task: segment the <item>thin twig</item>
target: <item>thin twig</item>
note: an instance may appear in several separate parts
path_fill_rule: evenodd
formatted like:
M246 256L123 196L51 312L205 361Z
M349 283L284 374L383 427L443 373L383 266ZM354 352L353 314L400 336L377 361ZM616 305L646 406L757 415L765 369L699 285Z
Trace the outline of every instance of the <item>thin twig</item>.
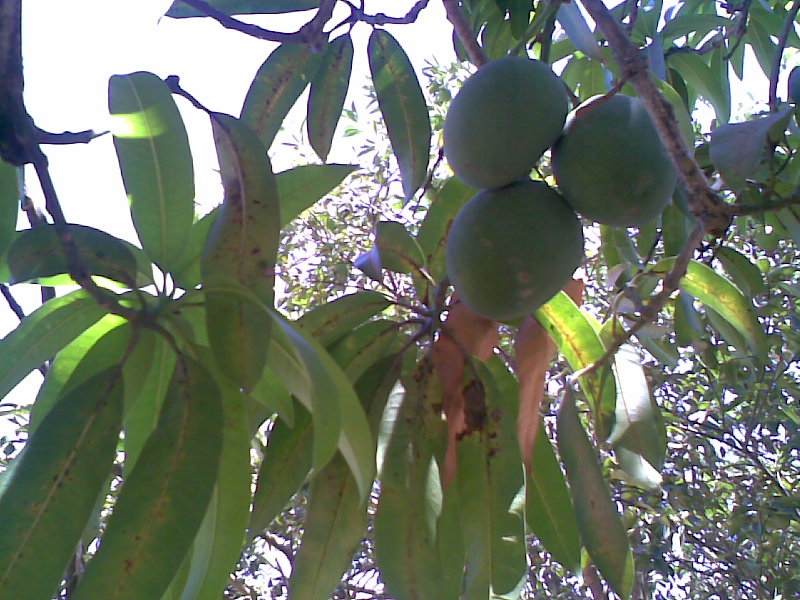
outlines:
M687 186L691 210L706 230L716 235L720 235L727 229L731 218L721 210L722 200L712 192L702 171L684 142L671 105L667 102L650 76L646 57L632 42L620 25L614 18L602 0L581 0L583 5L609 43L615 58L622 71L622 79L628 78L651 116L667 151L675 163Z
M24 320L25 316L24 311L21 306L16 300L10 290L7 284L0 284L0 291L5 299L9 307L15 315L20 321Z
M426 8L430 0L418 0L410 10L403 17L393 17L383 13L379 13L372 15L365 14L362 9L351 10L351 17L346 21L351 22L360 21L371 25L404 24L411 24L416 22L422 10Z
M788 13L778 40L770 72L769 101L770 112L777 112L778 108L777 88L782 58L790 33L793 29L794 23L800 9L800 0L795 0L791 9Z
M458 37L462 43L472 63L478 67L482 66L488 62L488 58L483 50L478 43L476 35L467 21L463 12L457 0L442 0L447 16L448 21L452 24Z
M57 145L64 145L86 143L109 133L109 131L97 132L92 130L88 130L77 132L69 132L53 133L37 128L38 136L40 144Z
M723 208L730 216L737 216L759 214L777 211L788 207L800 205L800 189L789 196L780 200L764 204L754 205L732 204L727 205Z

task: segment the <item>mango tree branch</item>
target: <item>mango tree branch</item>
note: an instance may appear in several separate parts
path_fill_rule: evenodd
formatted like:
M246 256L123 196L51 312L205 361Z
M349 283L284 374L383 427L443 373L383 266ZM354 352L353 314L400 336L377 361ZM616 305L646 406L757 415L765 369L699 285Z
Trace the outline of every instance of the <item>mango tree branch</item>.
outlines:
M769 84L769 106L771 112L777 112L778 108L777 88L779 76L783 53L787 44L788 38L793 28L795 20L800 9L800 0L795 0L791 9L787 15L776 47L771 68Z
M453 26L457 36L462 43L469 57L471 62L479 68L488 62L488 58L483 50L478 43L476 35L467 21L463 12L457 0L442 0L446 12L447 18Z
M611 14L602 0L580 0L608 42L614 56L622 71L623 77L628 78L653 119L655 125L668 152L676 164L689 192L689 202L692 211L705 230L720 236L727 228L731 219L722 209L724 204L719 197L710 190L708 182L683 140L671 105L667 102L650 76L645 56L632 42L620 25Z

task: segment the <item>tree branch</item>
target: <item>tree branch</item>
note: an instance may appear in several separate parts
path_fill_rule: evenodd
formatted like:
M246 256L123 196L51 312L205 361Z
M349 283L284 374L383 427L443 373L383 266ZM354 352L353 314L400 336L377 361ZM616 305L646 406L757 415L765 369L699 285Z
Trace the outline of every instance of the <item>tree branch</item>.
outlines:
M430 0L418 0L410 10L403 17L393 17L380 12L374 15L365 14L362 9L357 8L348 2L351 8L351 17L345 22L355 22L360 21L372 25L401 24L410 24L415 22L422 10L426 8Z
M800 0L795 0L791 9L787 15L776 48L771 68L770 76L769 95L769 106L771 112L777 112L778 108L777 87L783 53L787 44L788 38L800 9Z
M488 62L488 58L483 50L478 43L475 33L467 22L464 14L457 0L442 0L447 16L448 21L452 24L458 37L464 46L471 62L479 68Z
M730 223L730 218L721 208L723 204L722 200L710 190L708 182L683 140L671 105L666 101L649 75L646 58L632 42L601 0L580 0L609 43L616 61L622 69L623 78L628 78L653 119L654 123L669 154L675 163L687 186L691 210L704 229L716 235L724 233Z

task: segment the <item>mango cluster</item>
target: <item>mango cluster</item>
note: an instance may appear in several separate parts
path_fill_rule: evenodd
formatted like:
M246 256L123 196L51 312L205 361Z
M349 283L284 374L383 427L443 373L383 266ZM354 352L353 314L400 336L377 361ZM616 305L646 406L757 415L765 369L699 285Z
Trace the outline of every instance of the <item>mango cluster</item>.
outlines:
M570 279L584 257L584 235L577 213L600 223L625 227L642 225L655 219L671 199L677 173L645 108L638 99L620 95L594 97L570 113L565 85L546 63L522 57L506 57L489 63L467 80L451 104L444 124L444 152L452 169L461 180L481 190L463 206L455 218L449 232L446 258L448 275L463 302L479 315L507 322L530 313L553 297ZM541 181L532 181L528 175L547 149L552 147L552 164L559 192Z

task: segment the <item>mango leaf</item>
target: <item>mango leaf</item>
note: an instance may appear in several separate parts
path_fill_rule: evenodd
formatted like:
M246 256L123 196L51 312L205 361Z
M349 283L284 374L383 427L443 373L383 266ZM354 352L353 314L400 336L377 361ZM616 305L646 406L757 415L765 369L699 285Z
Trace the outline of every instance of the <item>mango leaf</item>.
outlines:
M574 2L562 3L558 8L557 19L566 34L577 50L589 57L599 61L603 61L603 54L592 31L589 27L577 3Z
M185 290L195 289L202 282L201 265L201 257L210 230L219 215L221 207L216 207L193 224L186 247L180 258L180 262L172 274L173 279L177 286Z
M758 320L753 306L736 286L709 267L692 259L688 266L686 275L681 281L680 288L695 297L701 302L716 311L742 335L750 348L759 359L764 359L766 352L766 336L763 327ZM654 273L668 273L674 264L674 258L666 258L653 267Z
M381 283L383 280L383 269L381 264L380 255L377 247L373 246L370 250L359 255L355 259L353 265L360 270L372 280Z
M417 242L427 257L430 264L434 262L430 259L435 255L443 251L446 244L446 235L457 211L479 191L465 184L455 177L451 177L437 190L431 190L431 204L420 226L417 236ZM434 277L437 281L440 277Z
M544 427L540 424L540 432L535 439L530 472L526 472L526 503L525 516L528 527L555 559L568 569L576 573L580 572L581 560L581 542L574 511L564 475Z
M565 292L561 291L533 314L547 331L569 363L573 370L577 371L593 363L604 355L605 348L590 317L580 309ZM581 385L592 404L595 424L599 438L604 439L610 434L613 425L616 396L614 379L608 367L581 377Z
M368 290L342 296L333 301L319 306L306 313L297 323L301 329L316 339L322 346L327 347L361 324L390 306L388 299L378 292Z
M249 519L251 492L250 442L249 425L242 396L238 394L223 394L224 417L222 449L219 466L219 476L203 521L193 545L189 570L181 600L214 600L220 598L240 557L245 538L245 530Z
M364 324L333 344L328 350L333 358L342 368L350 381L356 382L366 370L379 359L399 349L398 341L402 339L396 323L386 319L381 319Z
M276 174L276 179L280 201L280 222L282 228L334 189L351 173L358 168L357 165L328 164L326 165L303 165Z
M322 54L314 51L310 45L286 43L274 50L258 70L246 95L241 113L241 120L256 133L268 151L287 114L319 69L322 62Z
M312 9L319 7L319 0L209 0L208 4L226 15L249 14L271 14L292 12ZM181 1L176 0L167 12L166 16L180 18L206 16L203 12L193 8Z
M253 501L253 507L248 526L248 539L252 540L262 532L283 509L311 471L312 457L313 430L310 413L298 403L295 409L296 418L293 427L289 426L284 419L278 418L269 433L266 449L258 471Z
M107 315L61 351L53 362L31 408L29 428L30 433L34 432L59 399L71 390L91 377L120 363L129 347L133 328L123 319L115 315Z
M278 376L274 372L271 368L265 367L260 380L250 392L249 396L261 404L272 412L278 413L291 427L294 422L294 406L289 391Z
M194 217L194 175L192 158L187 134L179 112L167 85L153 73L138 72L127 75L113 75L109 81L109 108L112 118L112 131L124 185L129 198L132 218L144 250L163 271L172 271L177 265L179 257L188 240Z
M666 23L660 33L665 48L674 40L692 33L698 33L704 35L716 29L726 28L729 24L729 20L717 14L681 14Z
M714 109L718 120L726 124L730 117L731 107L730 90L725 79L718 73L716 69L711 67L699 56L689 53L674 53L669 58L669 66L677 71L681 75L688 85L692 86L697 92L710 102Z
M307 130L310 144L319 158L325 163L331 147L336 127L342 113L350 79L354 52L352 39L348 33L331 41L326 49L319 69L312 79L308 104Z
M180 357L156 431L148 439L135 466L125 480L104 534L101 547L89 563L73 595L74 600L87 600L107 596L123 600L140 600L144 598L160 598L169 585L192 543L206 513L216 480L222 446L223 415L220 394L210 374L198 363L186 357Z
M579 531L589 556L614 591L624 599L629 598L632 587L634 572L633 559L626 532L616 508L610 497L608 486L602 475L595 451L587 438L579 417L571 392L567 391L558 414L557 431L558 447L565 466Z
M122 240L104 232L90 227L72 224L66 227L76 244L79 255L91 274L105 277L131 288L153 284L151 264L141 250ZM43 225L19 232L14 242L8 250L7 259L12 278L10 283L17 283L69 273L69 266L55 226L49 225Z
M16 167L0 160L0 258L4 256L15 236L20 203L20 192Z
M32 313L4 338L0 342L0 397L4 397L13 388L30 372L55 356L55 354L97 321L106 313L97 303L82 290L77 290L47 302Z
M458 442L458 472L456 479L458 487L466 548L466 597L504 596L517 597L526 574L526 560L522 511L515 501L524 484L519 447L515 437L517 414L518 385L498 357L493 357L485 368L482 364L477 365L483 386L485 422L482 427L463 436Z
M0 523L3 533L0 537L0 594L6 598L50 598L55 592L102 489L106 484L113 462L121 424L123 397L122 380L119 369L110 369L90 378L60 398L16 459L0 496Z
M710 153L712 162L722 176L726 184L734 191L741 191L747 178L755 172L762 160L770 131L774 127L784 131L794 110L790 108L756 119L740 123L720 125L711 132Z
M431 126L426 102L412 66L404 50L391 34L382 29L375 29L369 38L368 53L371 74L380 110L386 125L390 142L401 172L404 196L408 200L423 184L427 175L431 138Z
M750 18L746 37L761 69L765 76L769 77L771 73L773 57L776 51L776 45L772 38L768 29L756 18Z
M395 221L379 221L375 228L375 244L378 249L382 268L399 273L419 273L424 265L424 257L422 251L416 241L408 232L404 225Z
M716 256L729 276L734 284L749 298L767 291L767 289L762 272L749 258L740 252L727 246L722 246L716 249Z
M276 373L284 377L284 384L312 413L315 425L314 432L313 467L320 470L332 457L337 446L352 471L361 494L366 495L370 491L374 474L374 455L372 439L364 412L347 377L326 351L274 312L270 311L275 325L269 360Z
M617 401L615 425L608 442L613 446L621 467L630 477L633 483L649 489L657 489L662 481L660 470L663 465L667 446L667 434L665 425L659 409L653 397L637 352L632 346L625 344L616 352L614 359L614 368L617 384Z

